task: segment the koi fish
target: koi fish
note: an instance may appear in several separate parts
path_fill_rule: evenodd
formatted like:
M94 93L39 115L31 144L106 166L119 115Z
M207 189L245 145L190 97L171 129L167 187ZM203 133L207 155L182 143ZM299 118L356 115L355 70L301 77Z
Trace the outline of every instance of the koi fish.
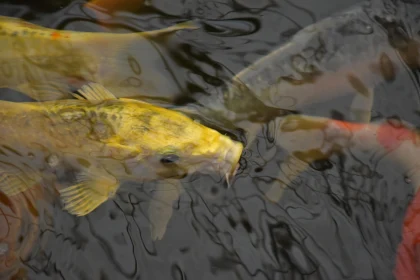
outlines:
M355 145L368 149L373 149L387 155L397 162L404 170L406 179L414 188L414 197L407 209L402 229L402 240L398 246L394 274L397 279L420 279L419 262L420 230L420 210L419 206L420 196L420 165L419 161L420 153L420 134L417 128L410 124L395 118L391 118L384 121L369 124L345 122L325 118L297 115L284 118L279 124L279 133L277 138L281 145L290 151L290 157L281 169L288 171L281 174L280 179L283 183L281 187L273 187L266 192L267 198L273 201L278 201L281 197L284 188L313 161L327 159L334 151L338 147L346 148ZM285 169L286 164L289 170Z
M96 32L80 32L50 29L18 19L0 16L0 83L0 88L8 88L21 92L38 101L45 101L72 98L71 92L90 82L99 83L118 93L118 97L132 97L146 95L173 96L173 88L177 87L176 81L165 78L162 74L168 71L159 51L150 39L184 29L193 29L198 28L191 22L181 23L167 28L153 31L119 34Z
M76 99L39 102L15 102L1 101L0 124L2 132L0 139L0 190L8 196L13 196L26 190L37 183L56 178L66 170L75 171L75 184L58 190L67 211L73 215L82 216L87 215L114 196L122 182L129 181L147 182L152 181L162 182L161 186L177 183L179 179L195 171L217 173L227 177L232 176L237 168L243 147L241 143L234 140L194 121L181 113L132 99L117 98L102 85L92 83L82 87L75 95ZM163 217L158 204L151 203L149 214L152 220L163 219L153 236L160 239L163 235L169 217ZM170 201L178 197L179 192L156 191L159 200Z
M236 74L225 88L208 96L200 96L197 103L185 110L206 119L215 121L226 126L241 127L247 134L247 143L251 144L261 126L258 122L266 122L292 114L301 113L305 114L308 107L342 96L350 95L352 99L348 106L349 112L343 115L344 119L361 123L369 123L374 102L375 87L391 83L405 74L409 76L408 70L414 70L420 66L420 44L417 36L410 37L396 17L383 10L361 5L357 5L317 22L297 32L289 41ZM413 112L416 105L417 100L413 100ZM412 112L408 107L407 112Z
M419 262L420 229L420 192L416 192L413 199L407 209L404 220L402 230L402 239L398 246L397 253L396 262L394 270L395 279L399 280L414 279L420 279Z
M277 201L281 198L283 189L300 173L304 171L314 161L327 159L335 152L337 147L346 148L354 145L358 145L367 149L379 150L386 153L407 170L411 179L414 183L416 190L420 187L420 166L415 155L420 153L420 136L416 128L410 124L397 119L389 119L385 121L366 124L367 123L355 123L330 119L326 118L301 115L291 115L284 118L277 120L276 143L285 149L289 152L289 158L281 165L288 168L289 172L281 173L279 180L283 182L281 187L274 186L266 192L266 197L273 201Z
M385 11L378 11L371 7L357 5L344 11L333 15L317 22L299 31L286 43L235 75L230 86L224 94L232 96L239 95L246 89L269 107L301 111L313 104L327 101L333 98L350 94L354 98L350 106L350 114L347 119L353 121L366 123L370 121L371 109L373 104L375 87L385 83L392 83L403 70L408 69L416 70L420 65L420 40L414 33L412 38L404 30L404 26L400 24L395 15L387 15Z

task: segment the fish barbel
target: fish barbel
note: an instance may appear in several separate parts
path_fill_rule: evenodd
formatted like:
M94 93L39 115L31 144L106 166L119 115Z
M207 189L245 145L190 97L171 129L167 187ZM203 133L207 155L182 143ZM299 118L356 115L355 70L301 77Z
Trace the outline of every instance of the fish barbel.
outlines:
M176 81L167 78L161 73L167 73L168 69L157 46L150 39L165 35L183 29L194 29L199 28L191 22L180 23L160 30L128 33L83 32L51 29L37 25L15 18L0 16L0 88L8 88L21 92L38 101L45 101L72 98L71 92L90 82L96 82L115 92L120 97L131 97L141 95L148 95L173 96L173 88L177 87Z
M82 87L76 99L39 102L18 103L1 101L0 125L2 132L0 139L0 167L1 173L0 188L6 195L11 196L26 190L43 178L43 173L52 174L62 166L68 167L76 172L76 183L69 187L59 190L66 209L72 214L79 216L87 215L113 196L123 181L147 181L172 180L183 177L192 172L220 172L223 176L235 172L243 148L242 144L196 122L180 113L132 99L116 99L109 91L99 84L92 83Z

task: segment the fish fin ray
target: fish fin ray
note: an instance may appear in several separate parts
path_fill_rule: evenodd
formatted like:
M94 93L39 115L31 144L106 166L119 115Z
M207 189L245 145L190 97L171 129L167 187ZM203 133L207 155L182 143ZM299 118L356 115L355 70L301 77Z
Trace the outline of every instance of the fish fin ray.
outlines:
M112 99L116 99L115 95L114 95L108 90L103 86L101 84L95 83L94 84L93 82L86 85L82 86L82 88L78 90L78 93L83 97L88 100L93 101L99 101Z
M13 196L20 193L24 192L32 187L39 181L40 177L36 171L25 168L23 170L7 164L1 163L0 166L0 191L1 191L8 196Z
M23 179L18 176L14 174L3 172L0 176L0 190L8 196L13 196L25 191L31 187L31 185L28 185Z
M94 170L90 168L76 175L77 184L71 186L61 190L59 192L64 203L64 209L68 211L71 214L78 216L83 216L88 214L93 211L106 201L114 196L119 186L118 181L112 176L103 171Z

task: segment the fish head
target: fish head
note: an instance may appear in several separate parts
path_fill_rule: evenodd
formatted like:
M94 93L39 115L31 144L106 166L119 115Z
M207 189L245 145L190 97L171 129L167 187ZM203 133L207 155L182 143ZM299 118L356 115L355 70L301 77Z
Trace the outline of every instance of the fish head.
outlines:
M182 113L163 108L150 106L137 109L133 108L130 118L125 121L127 128L123 134L126 142L143 152L134 164L143 168L147 165L147 175L159 178L177 177L182 176L198 171L205 173L210 172L215 172L227 177L234 175L239 165L239 160L243 150L243 146L241 142L235 141L229 137L199 123L188 117ZM137 172L133 169L134 174ZM138 172L140 174L145 172Z

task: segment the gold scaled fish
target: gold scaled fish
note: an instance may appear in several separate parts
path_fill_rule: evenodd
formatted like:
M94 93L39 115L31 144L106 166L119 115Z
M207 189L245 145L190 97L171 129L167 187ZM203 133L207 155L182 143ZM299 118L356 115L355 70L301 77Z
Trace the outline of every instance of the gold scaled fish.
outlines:
M72 98L71 92L90 82L100 83L108 89L116 92L119 97L131 97L141 95L168 97L173 95L173 89L178 87L177 82L174 78L168 78L168 66L162 57L162 51L149 39L174 32L181 29L193 29L198 28L191 22L182 23L160 30L121 34L98 32L81 32L51 29L40 26L15 18L0 16L0 88L9 88L23 93L38 101L43 101Z
M196 122L181 113L162 108L143 102L131 99L116 99L113 94L99 84L92 83L82 87L75 96L79 99L18 103L1 101L0 124L0 169L1 173L0 188L6 195L11 196L26 190L44 178L44 174L56 174L63 166L75 171L76 184L59 190L66 209L74 215L82 216L91 212L114 195L123 181L143 181L174 180L195 171L208 172L220 172L224 175L235 172L243 148L242 144ZM157 216L156 211L150 216Z

